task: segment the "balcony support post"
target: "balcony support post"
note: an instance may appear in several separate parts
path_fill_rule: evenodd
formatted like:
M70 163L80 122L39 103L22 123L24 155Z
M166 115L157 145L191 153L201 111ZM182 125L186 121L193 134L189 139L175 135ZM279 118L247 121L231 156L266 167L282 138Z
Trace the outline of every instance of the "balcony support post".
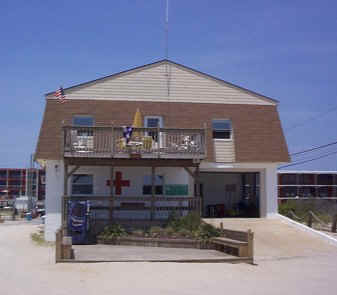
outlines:
M109 209L109 220L111 224L113 220L113 216L114 200L114 168L113 165L110 169L110 192Z
M114 128L113 123L112 121L111 132L111 144L110 142L111 146L111 156L113 159L114 155L114 149L115 151L114 144Z
M198 213L202 216L202 207L201 200L200 183L200 169L198 164L197 166L194 175L195 175L194 179L195 185L195 194L197 199L196 208L195 208Z
M67 208L66 204L67 200L66 197L68 197L68 164L65 160L64 165L64 192L62 198L62 223L63 235L67 235L68 230L67 227Z
M151 194L152 192L151 201L151 210L150 215L151 221L154 220L155 210L155 168L153 165L151 168Z

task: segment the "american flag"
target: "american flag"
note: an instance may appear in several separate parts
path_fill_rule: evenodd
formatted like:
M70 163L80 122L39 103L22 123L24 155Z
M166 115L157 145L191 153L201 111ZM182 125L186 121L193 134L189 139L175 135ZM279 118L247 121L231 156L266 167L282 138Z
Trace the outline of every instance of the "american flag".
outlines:
M65 101L65 96L64 91L62 87L62 85L55 93L55 97L58 99L60 103L64 103Z

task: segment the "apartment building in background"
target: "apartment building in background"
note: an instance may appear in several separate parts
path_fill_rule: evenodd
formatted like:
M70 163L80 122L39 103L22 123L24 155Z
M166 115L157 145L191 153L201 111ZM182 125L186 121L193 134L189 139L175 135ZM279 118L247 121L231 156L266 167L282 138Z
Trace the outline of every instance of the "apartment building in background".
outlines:
M44 201L45 197L45 172L43 169L33 168L0 168L0 200L13 200L20 196L31 196L36 197L38 201Z

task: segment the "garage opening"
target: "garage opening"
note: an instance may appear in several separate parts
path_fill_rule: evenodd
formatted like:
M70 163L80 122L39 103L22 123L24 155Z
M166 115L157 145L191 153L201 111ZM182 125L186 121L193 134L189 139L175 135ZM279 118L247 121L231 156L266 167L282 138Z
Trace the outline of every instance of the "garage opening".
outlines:
M201 178L201 191L203 203L203 217L213 218L230 217L243 217L245 218L250 217L255 218L260 217L260 206L259 202L260 196L260 175L258 172L240 173L233 173L204 172L200 174Z

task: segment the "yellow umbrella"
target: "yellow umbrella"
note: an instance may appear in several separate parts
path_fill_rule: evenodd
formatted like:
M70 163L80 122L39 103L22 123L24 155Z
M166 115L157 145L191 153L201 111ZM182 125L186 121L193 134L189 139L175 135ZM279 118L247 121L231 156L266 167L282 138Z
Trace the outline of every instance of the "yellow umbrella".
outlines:
M133 122L132 127L136 128L140 128L143 127L142 119L142 115L139 109L140 108L137 108L134 118ZM140 136L141 138L141 132L136 132L138 131L134 132L133 131L133 136L134 136L139 139Z
M135 128L139 128L143 127L142 119L142 115L138 107L136 111L134 118L132 127L133 126Z

